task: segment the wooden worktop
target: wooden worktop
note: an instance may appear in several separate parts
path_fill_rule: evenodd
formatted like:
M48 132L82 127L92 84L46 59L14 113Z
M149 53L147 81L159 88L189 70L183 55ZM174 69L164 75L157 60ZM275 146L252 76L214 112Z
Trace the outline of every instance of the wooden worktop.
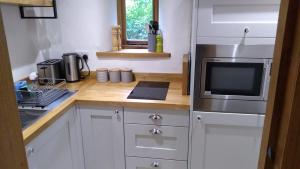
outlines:
M136 74L136 81L131 83L97 83L93 76L89 79L76 83L71 83L67 85L70 90L78 90L78 92L74 95L55 108L33 124L27 128L23 132L23 137L25 145L31 141L60 117L70 108L76 104L92 105L105 106L121 106L134 108L163 109L189 110L189 96L183 96L181 90L181 81L180 76L174 75L167 75L159 74L155 75L151 74ZM133 89L137 83L142 80L155 81L169 81L170 84L166 100L163 101L153 100L127 99L127 97Z

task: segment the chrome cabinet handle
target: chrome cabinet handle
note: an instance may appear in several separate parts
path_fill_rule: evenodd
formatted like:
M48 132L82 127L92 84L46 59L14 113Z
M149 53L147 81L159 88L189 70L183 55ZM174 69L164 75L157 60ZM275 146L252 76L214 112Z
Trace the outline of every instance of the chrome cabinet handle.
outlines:
M155 168L158 168L159 166L159 162L155 162L157 161L154 162L150 165Z
M159 129L154 129L156 128L152 129L149 131L152 135L158 135L162 134L162 131Z
M244 30L245 35L246 34L250 32L250 28L249 27L245 27Z
M161 120L162 118L162 116L156 113L149 116L149 118L153 120Z
M196 117L198 121L201 121L202 119L203 118L199 115Z
M30 147L29 146L26 150L26 154L27 156L31 156L34 152L34 148Z

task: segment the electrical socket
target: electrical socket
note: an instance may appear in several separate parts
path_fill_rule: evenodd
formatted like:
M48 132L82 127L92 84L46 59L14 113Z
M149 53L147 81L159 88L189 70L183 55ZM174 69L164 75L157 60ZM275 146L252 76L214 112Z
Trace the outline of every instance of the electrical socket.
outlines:
M82 58L87 61L88 60L88 56L89 55L85 54L81 56L83 57Z

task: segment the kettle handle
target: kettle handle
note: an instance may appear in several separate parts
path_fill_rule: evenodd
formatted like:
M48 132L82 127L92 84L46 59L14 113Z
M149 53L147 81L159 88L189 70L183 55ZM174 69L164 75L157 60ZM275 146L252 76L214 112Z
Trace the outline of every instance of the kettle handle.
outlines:
M78 69L81 71L82 71L84 67L84 63L82 58L79 56L78 57L79 61L80 59L81 64L81 68Z

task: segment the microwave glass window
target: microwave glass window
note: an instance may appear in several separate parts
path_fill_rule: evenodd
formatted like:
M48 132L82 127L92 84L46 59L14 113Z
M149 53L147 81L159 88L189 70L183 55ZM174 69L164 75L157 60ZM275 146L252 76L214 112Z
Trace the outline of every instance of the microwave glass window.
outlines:
M259 96L261 91L261 86L263 75L263 71L264 63L232 63L212 62L208 62L206 66L206 72L205 91L212 94L223 95L236 95L255 96Z

